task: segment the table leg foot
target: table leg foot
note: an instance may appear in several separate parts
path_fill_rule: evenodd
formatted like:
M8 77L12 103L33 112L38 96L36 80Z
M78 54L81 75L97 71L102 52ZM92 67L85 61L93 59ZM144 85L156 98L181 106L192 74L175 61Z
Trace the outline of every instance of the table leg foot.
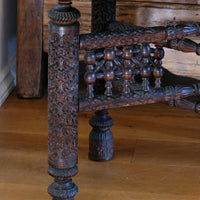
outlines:
M89 157L91 160L98 161L106 161L112 159L114 150L113 149L113 135L111 131L110 132L110 128L113 124L113 121L111 117L108 116L108 112L104 110L105 111L97 111L94 116L90 119L90 124L93 128L90 134L89 141Z
M53 200L74 200L75 195L78 193L78 189L77 185L73 183L71 177L76 175L78 171L78 168L76 167L69 169L58 169L51 167L48 168L48 173L55 178L53 183L48 187L48 192L53 198Z

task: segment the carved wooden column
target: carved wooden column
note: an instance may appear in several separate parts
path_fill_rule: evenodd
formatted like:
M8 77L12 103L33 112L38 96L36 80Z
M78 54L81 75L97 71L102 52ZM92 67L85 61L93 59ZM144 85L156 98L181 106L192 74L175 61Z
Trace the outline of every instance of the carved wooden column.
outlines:
M43 4L44 4L43 0L16 0L17 2L17 51L17 96L21 98L39 98L44 94L45 86L44 77L45 79L45 72L44 67L42 63L42 38L43 40L42 32L42 28L43 22L42 18L43 14Z
M90 134L89 141L89 157L91 160L100 161L110 160L113 156L113 136L111 130L110 132L110 128L113 124L113 122L112 118L108 116L108 112L106 110L102 110L95 113L95 117L94 115L90 120L90 124L93 128ZM111 22L115 21L116 11L116 0L92 0L92 32L94 32L105 31L109 22Z
M54 8L48 13L51 20L49 23L49 51L48 86L48 160L49 166L48 170L49 174L55 178L55 181L49 186L48 191L53 198L53 200L73 200L78 191L78 187L72 182L71 178L77 174L78 170L77 165L78 157L77 153L78 147L78 133L77 129L78 125L78 94L79 60L79 24L78 20L80 16L80 12L71 6L71 0L58 0L58 6Z

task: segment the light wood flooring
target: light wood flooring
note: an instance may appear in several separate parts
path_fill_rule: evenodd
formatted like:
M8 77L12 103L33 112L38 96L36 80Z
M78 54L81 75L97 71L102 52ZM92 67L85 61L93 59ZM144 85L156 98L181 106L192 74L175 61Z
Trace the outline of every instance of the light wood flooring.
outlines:
M200 200L200 116L190 111L183 110L172 108L162 104L155 104L129 108L117 109L110 111L110 115L114 118L115 124L112 128L115 141L115 155L112 161L106 162L93 162L88 159L88 135L91 129L87 122L93 113L80 113L79 118L79 174L74 178L74 182L79 186L79 193L76 197L77 200L188 200ZM51 200L50 196L46 192L48 186L53 180L47 173L47 98L32 100L23 100L17 99L14 91L6 102L0 109L0 200Z

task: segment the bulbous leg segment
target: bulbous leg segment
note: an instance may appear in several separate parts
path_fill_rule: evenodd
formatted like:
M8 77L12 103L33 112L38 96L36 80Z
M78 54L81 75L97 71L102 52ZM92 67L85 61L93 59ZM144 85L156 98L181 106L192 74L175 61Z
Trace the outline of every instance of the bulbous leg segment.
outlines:
M113 135L111 131L110 132L110 128L113 124L113 121L111 117L108 116L108 112L104 110L105 111L99 111L95 112L95 116L93 116L90 120L90 124L93 128L90 134L89 139L89 157L91 160L98 161L106 161L112 159L114 150L113 139Z
M77 174L78 170L78 168L76 167L69 169L58 169L51 167L48 168L48 173L55 178L53 183L48 187L48 192L53 198L53 200L74 200L75 195L78 193L78 187L72 181L71 176L73 176Z
M62 180L58 179L55 179L55 182L50 185L48 189L48 193L53 197L53 200L74 200L74 196L78 193L78 187L73 183L71 179Z

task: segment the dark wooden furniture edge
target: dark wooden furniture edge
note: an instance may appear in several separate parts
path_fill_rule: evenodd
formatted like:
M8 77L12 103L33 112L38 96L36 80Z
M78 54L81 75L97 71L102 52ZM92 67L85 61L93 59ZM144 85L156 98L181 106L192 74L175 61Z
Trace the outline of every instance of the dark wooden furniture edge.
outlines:
M18 0L18 12L17 16L18 20L17 35L17 44L18 42L17 49L17 93L18 97L23 98L38 98L42 96L45 87L43 83L44 77L44 71L42 67L42 32L43 10L43 0Z

